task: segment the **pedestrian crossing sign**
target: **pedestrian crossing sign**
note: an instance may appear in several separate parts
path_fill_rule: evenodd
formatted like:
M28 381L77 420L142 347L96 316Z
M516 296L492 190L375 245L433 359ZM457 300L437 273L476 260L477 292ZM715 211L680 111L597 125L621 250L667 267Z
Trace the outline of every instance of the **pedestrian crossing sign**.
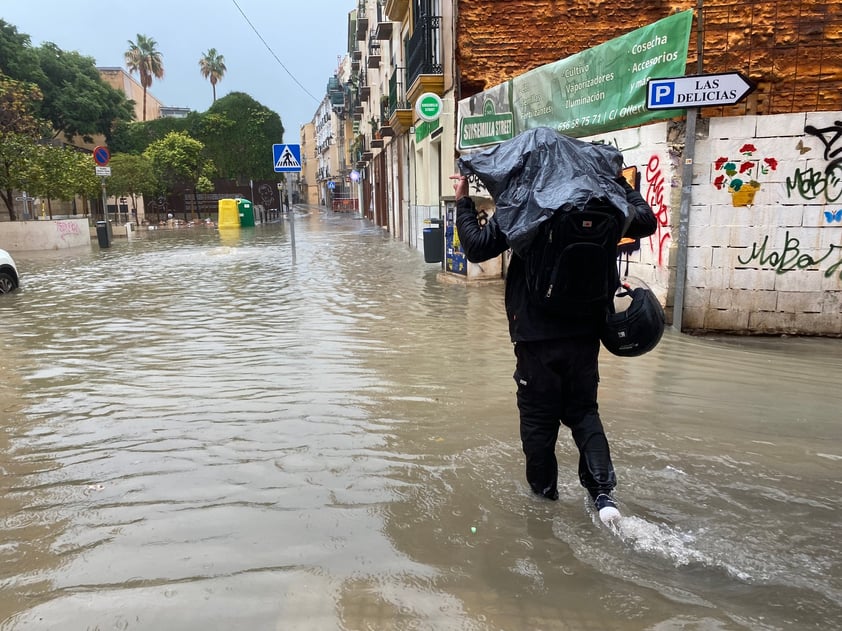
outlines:
M301 151L300 144L273 144L273 163L275 172L299 172L302 170L301 163Z

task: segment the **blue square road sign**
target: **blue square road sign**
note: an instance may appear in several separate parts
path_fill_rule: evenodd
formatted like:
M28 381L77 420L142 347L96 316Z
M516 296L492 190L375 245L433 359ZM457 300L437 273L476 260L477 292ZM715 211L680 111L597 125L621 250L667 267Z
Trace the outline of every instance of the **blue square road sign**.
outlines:
M649 93L648 104L652 107L661 107L674 105L676 97L676 81L650 81L648 85Z
M273 163L275 172L299 172L302 170L301 163L301 149L300 144L273 144Z

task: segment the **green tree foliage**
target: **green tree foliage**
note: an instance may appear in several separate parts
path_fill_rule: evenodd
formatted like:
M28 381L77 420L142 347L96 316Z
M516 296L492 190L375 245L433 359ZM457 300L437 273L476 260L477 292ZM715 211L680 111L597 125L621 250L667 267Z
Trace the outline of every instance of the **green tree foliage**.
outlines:
M118 153L112 156L109 164L112 174L107 181L107 190L114 195L131 197L133 210L137 211L137 195L151 195L155 193L156 184L152 169L152 165L148 159L141 155Z
M202 57L199 61L200 71L203 77L209 80L212 86L213 94L213 102L216 102L216 84L221 81L227 69L225 64L223 55L218 54L215 48L210 48Z
M8 210L10 221L17 221L17 216L14 206L15 191L28 191L30 165L34 144L31 138L18 134L9 134L0 143L0 194Z
M34 115L33 109L42 96L40 90L35 86L0 75L0 196L8 209L10 220L14 222L17 218L14 208L15 190L27 190L35 142L41 135L44 123Z
M85 214L87 214L87 200L97 198L101 190L101 178L96 176L94 167L92 169L92 160L90 154L83 152L74 151L70 155L68 162L68 171L70 179L70 185L74 194L82 198L85 209Z
M272 163L272 144L282 142L284 129L279 115L261 104L245 93L233 92L217 100L206 113L197 136L206 145L208 155L215 164L221 177L246 182L250 179L266 179L274 177L274 169Z
M142 154L151 143L162 139L172 132L184 132L193 137L199 136L197 130L201 127L203 115L193 112L184 118L166 117L143 122L123 122L116 125L110 141L109 146L113 153L121 153Z
M199 178L196 184L195 191L202 193L210 193L214 191L214 185L210 178L202 174Z
M0 73L16 79L23 79L31 81L37 79L40 71L37 55L31 45L29 36L18 32L16 27L0 19Z
M29 192L46 200L50 218L52 219L52 200L72 201L77 195L85 199L97 197L101 189L101 180L96 175L91 155L71 147L54 144L32 146L27 172Z
M54 137L64 132L70 142L78 135L89 141L93 134L104 134L108 139L114 121L133 119L133 108L122 93L110 86L102 80L92 58L83 56L76 52L65 52L52 43L47 43L37 48L31 47L28 35L18 33L15 27L0 20L0 71L13 79L37 85L43 96L33 111L52 125L52 132L45 127L43 132L46 137Z
M81 55L77 52L65 52L50 42L36 49L43 78L36 81L45 96L40 109L41 116L52 123L55 137L63 133L71 143L75 136L80 136L87 142L92 142L93 135L102 134L109 140L114 121L130 121L133 117L132 107L123 94L103 81L95 65L93 58Z
M29 172L29 192L46 200L50 219L52 219L52 200L71 200L76 190L71 179L72 173L73 154L79 153L74 150L55 145L37 145L32 148L32 162Z
M34 109L43 96L37 86L15 80L0 74L0 140L7 134L19 134L36 139L40 138L44 130L44 121L38 119L34 112Z
M124 56L126 65L129 71L138 73L143 90L142 120L146 121L147 90L151 86L154 79L161 79L164 75L164 70L161 52L157 50L157 42L151 38L138 33L136 42L128 41L129 47Z
M199 178L203 175L207 161L203 154L204 147L203 143L190 137L186 132L171 132L162 139L154 142L144 151L143 157L151 163L152 172L155 178L157 191L161 193L171 190L178 184L194 187Z

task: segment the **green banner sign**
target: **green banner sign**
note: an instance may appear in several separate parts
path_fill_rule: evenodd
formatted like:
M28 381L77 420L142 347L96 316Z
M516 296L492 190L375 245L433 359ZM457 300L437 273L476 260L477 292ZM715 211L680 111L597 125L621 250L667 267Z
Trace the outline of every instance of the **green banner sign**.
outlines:
M459 129L460 145L464 148L475 147L498 143L514 137L514 118L511 112L497 114L493 101L489 99L484 102L482 116L466 116L461 119Z
M546 126L573 137L587 136L683 115L682 109L651 111L646 109L646 82L651 78L683 76L685 70L693 11L689 9L572 56L540 67L459 103L459 149L465 149L500 142L495 124L502 115L510 115L514 123L513 135L530 128ZM490 118L484 113L477 118L476 107L485 101L485 94L497 106ZM507 98L501 98L503 90Z

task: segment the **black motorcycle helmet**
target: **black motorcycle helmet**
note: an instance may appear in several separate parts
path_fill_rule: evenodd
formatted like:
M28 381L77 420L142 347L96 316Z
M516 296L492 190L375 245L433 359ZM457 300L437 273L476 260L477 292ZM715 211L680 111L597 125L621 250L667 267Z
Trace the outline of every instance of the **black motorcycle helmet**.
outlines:
M661 339L665 325L665 317L663 308L653 293L643 281L629 277L622 282L615 295L614 312L607 315L601 334L601 341L605 348L614 355L625 357L639 356L652 350Z

